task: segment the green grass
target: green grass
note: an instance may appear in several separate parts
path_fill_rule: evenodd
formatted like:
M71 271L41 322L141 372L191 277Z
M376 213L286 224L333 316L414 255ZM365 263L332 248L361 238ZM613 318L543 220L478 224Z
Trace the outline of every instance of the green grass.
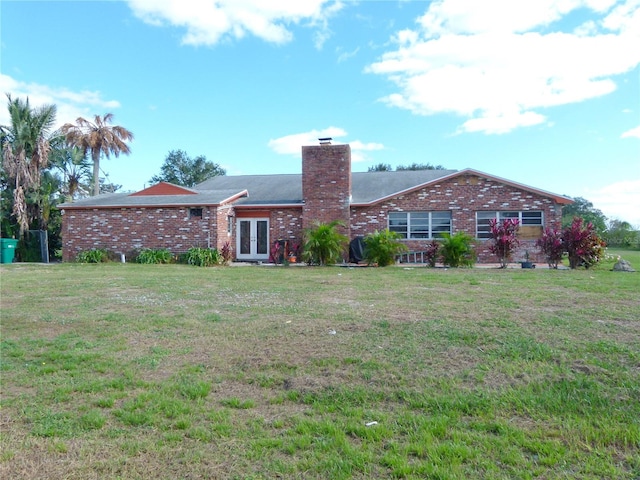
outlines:
M613 257L591 271L492 269L246 267L198 268L182 265L96 264L20 265L0 266L1 320L0 478L399 478L416 479L519 478L637 479L640 475L640 274L612 273ZM610 251L630 261L640 271L640 252Z

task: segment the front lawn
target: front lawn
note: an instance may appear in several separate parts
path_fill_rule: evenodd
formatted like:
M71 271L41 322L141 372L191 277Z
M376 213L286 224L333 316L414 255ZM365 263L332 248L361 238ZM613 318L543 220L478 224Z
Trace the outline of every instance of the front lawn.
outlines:
M637 479L640 474L640 273L612 273L606 265L589 271L498 269L248 267L199 268L184 265L84 264L42 265L13 264L1 266L1 329L0 478L113 478L332 478L410 478L417 479L526 478ZM638 270L640 261L628 258Z

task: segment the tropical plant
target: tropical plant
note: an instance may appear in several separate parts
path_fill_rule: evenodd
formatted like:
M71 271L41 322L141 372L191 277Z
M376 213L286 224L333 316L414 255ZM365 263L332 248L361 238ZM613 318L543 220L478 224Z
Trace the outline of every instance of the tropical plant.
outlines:
M344 223L336 220L329 223L324 223L318 222L312 227L306 229L304 233L303 260L310 265L325 265L337 263L341 259L349 239L338 231L338 227L344 227Z
M219 165L207 160L205 156L201 155L194 158L190 158L187 153L181 150L171 150L167 156L161 168L161 174L153 176L150 181L151 183L166 182L187 187L192 187L212 177L225 175L226 171Z
M52 150L50 158L51 167L62 175L61 192L66 201L72 202L74 199L86 195L90 192L91 172L90 163L87 159L85 153L79 147L70 147L63 144Z
M82 251L77 255L76 260L79 263L105 263L109 261L109 257L108 253L106 249L101 249L95 248L88 250Z
M221 258L223 264L228 265L233 259L233 252L230 241L226 241L220 250L220 254Z
M564 247L562 239L562 233L555 229L548 228L543 231L542 236L536 241L536 245L540 250L544 256L550 268L557 269L560 262L561 262L564 252Z
M146 248L142 249L136 258L136 263L147 264L165 264L172 263L174 259L173 254L169 250L165 248L157 249L152 249Z
M472 267L475 263L476 257L473 245L473 238L464 232L460 231L453 235L446 233L442 234L443 239L440 247L441 257L444 264L451 267Z
M188 264L197 266L206 267L217 265L221 263L221 256L217 249L197 247L191 247L186 253L186 260Z
M599 262L604 257L605 243L599 236L594 226L591 222L585 223L582 217L575 217L571 225L563 230L562 237L564 246L569 258L570 268L574 269L583 266L587 269Z
M437 261L439 252L441 245L438 241L432 240L426 247L424 255L425 255L426 263L432 268L436 266Z
M489 248L490 251L497 256L502 268L506 268L512 257L514 251L520 243L517 237L517 233L519 228L519 219L506 218L500 222L496 219L491 219L489 222L491 241Z
M48 139L49 133L55 121L56 111L55 105L46 105L36 108L31 108L28 97L25 102L19 98L13 99L7 93L9 114L12 125L0 127L0 139L2 155L2 164L7 189L12 192L12 200L11 213L17 223L20 237L24 234L33 220L37 220L39 229L46 228L41 214L42 210L41 197L39 191L42 171L48 166L51 147Z
M374 264L383 267L393 264L397 255L408 250L406 246L398 240L402 237L396 232L387 229L380 231L376 231L365 236L364 241L364 249L363 256L369 265Z
M102 116L95 115L93 122L81 117L77 118L75 124L64 124L61 130L70 145L78 147L84 152L90 152L93 163L93 195L98 195L100 191L100 157L102 153L107 159L112 154L117 157L121 154L130 154L130 149L126 142L133 140L133 134L124 127L109 125L113 119L113 114L108 113Z
M605 232L607 228L606 226L607 218L602 211L594 207L593 203L582 197L575 197L572 204L564 206L562 210L562 225L563 229L571 226L575 217L582 217L584 224L591 223L598 235L602 236Z

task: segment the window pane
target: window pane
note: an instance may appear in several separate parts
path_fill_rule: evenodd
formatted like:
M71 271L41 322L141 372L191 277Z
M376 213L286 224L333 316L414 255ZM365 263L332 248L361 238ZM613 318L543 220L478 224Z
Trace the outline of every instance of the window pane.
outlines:
M522 225L542 225L542 211L526 211L522 213Z
M499 212L499 219L501 220L511 218L519 219L519 212L515 211L506 211L502 212Z
M389 230L395 232L399 234L401 238L407 238L407 232L408 224L407 213L403 212L391 212L388 217L389 225Z
M442 233L451 233L451 212L433 212L432 215L431 229L432 231L432 237L442 237Z
M410 233L409 238L429 238L429 212L409 212L409 219Z
M477 215L476 238L490 238L490 232L489 221L497 217L497 212L493 211L477 211Z

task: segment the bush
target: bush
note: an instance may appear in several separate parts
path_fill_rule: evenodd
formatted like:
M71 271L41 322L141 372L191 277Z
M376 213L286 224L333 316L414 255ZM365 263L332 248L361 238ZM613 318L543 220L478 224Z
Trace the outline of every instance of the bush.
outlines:
M167 264L172 262L174 258L172 253L167 249L150 249L146 248L142 249L136 258L136 263L147 264Z
M519 219L504 219L501 223L496 219L492 219L489 223L492 243L489 247L490 251L497 256L502 268L506 268L511 259L513 252L519 244L517 233L519 226Z
M407 251L407 247L399 241L400 235L395 232L386 229L382 231L376 231L365 236L364 241L364 250L363 255L365 260L370 264L377 263L379 267L384 267L394 263L397 254Z
M441 244L437 241L433 240L426 246L425 255L426 261L429 266L433 268L436 264Z
M546 228L541 237L536 241L536 245L543 254L550 268L557 269L558 265L561 261L564 253L564 246L562 240L562 233L558 230Z
M232 262L233 258L233 253L230 242L228 241L226 242L225 242L220 251L221 259L222 263L226 265L227 265Z
M569 258L570 268L574 269L583 266L587 269L599 262L604 255L605 242L599 237L592 223L588 223L584 224L584 220L580 217L574 217L572 224L563 230L562 235L565 250L567 251Z
M94 249L82 251L77 255L76 260L79 263L105 263L109 261L109 257L108 253L106 249L98 249L94 248Z
M311 265L325 265L337 263L342 257L343 252L348 244L348 238L337 231L337 227L345 225L337 220L330 223L317 223L316 226L305 230L305 243L303 249L303 258L305 262Z
M185 257L187 264L205 267L217 265L221 263L222 258L217 249L204 248L198 247L192 247L186 252Z
M470 267L474 265L476 257L473 247L473 238L469 235L459 230L454 236L447 233L443 233L443 239L440 250L443 263L448 266L453 267Z

